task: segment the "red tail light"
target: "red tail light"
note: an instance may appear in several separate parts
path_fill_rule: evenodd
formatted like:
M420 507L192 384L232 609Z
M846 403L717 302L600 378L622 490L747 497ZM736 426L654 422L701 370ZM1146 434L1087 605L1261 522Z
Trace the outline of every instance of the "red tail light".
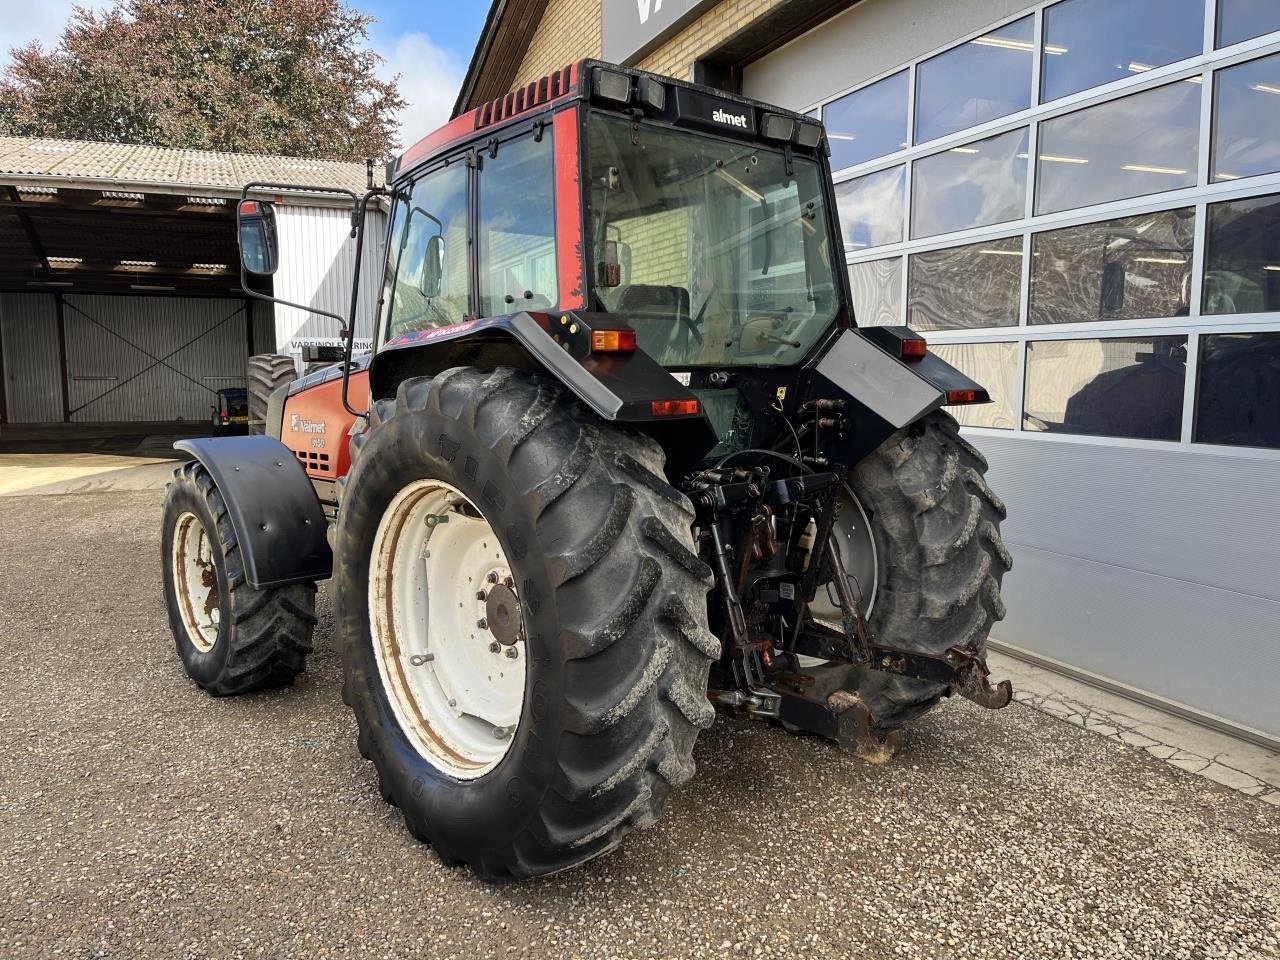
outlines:
M632 352L636 350L636 334L634 330L599 330L591 332L591 352Z
M652 415L658 417L691 415L699 413L700 406L698 399L690 399L686 400L672 400L652 401L651 406Z
M240 216L257 216L260 212L260 207L258 201L248 200L240 201L239 208L239 212Z
M903 339L901 342L901 357L904 359L915 359L924 357L927 353L928 348L926 339L921 338L919 339Z
M978 402L978 393L974 390L949 390L946 395L948 404L961 404L974 403Z

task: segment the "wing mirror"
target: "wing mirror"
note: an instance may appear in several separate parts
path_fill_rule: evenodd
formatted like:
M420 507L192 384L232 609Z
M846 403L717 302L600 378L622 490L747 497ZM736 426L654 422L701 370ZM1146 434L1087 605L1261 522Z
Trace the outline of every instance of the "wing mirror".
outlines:
M238 206L238 240L242 267L248 273L261 276L269 276L276 272L279 262L278 240L273 206L268 202L253 200L243 200Z

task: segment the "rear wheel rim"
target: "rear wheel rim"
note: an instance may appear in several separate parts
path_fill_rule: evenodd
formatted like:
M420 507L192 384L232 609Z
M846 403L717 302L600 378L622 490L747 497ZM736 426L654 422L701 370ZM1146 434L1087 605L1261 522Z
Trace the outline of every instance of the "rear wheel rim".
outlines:
M858 601L863 617L870 619L875 602L878 584L878 558L875 541L867 513L852 490L846 485L842 492L839 514L831 533L850 581L850 593ZM809 611L814 618L843 631L841 614L833 582L829 581L819 587Z
M523 711L527 679L524 627L513 573L495 531L479 509L459 489L441 480L414 480L399 491L383 515L374 541L369 594L370 623L379 674L395 718L414 749L437 769L459 780L477 779L494 769L508 753Z
M183 512L176 523L171 556L172 577L179 608L186 633L192 644L202 653L210 653L218 639L220 619L220 593L212 546L201 521L193 512Z

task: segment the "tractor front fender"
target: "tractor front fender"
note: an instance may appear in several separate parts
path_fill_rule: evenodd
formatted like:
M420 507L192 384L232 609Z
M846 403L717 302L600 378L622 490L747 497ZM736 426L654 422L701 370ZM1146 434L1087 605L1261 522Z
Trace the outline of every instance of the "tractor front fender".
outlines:
M471 321L412 333L393 339L374 355L370 368L370 395L373 400L393 397L400 382L414 376L433 376L456 365L487 369L506 366L545 371L603 419L636 429L653 437L666 451L668 470L678 472L693 465L717 443L715 431L704 412L669 416L655 414L655 403L697 400L690 390L640 348L626 353L592 351L592 331L627 329L624 317L576 311L551 315L526 312Z
M292 451L272 436L251 436L187 439L176 442L173 447L191 454L207 469L224 501L242 553L246 581L255 589L263 590L295 583L321 581L332 576L333 556L327 540L327 522L313 487Z

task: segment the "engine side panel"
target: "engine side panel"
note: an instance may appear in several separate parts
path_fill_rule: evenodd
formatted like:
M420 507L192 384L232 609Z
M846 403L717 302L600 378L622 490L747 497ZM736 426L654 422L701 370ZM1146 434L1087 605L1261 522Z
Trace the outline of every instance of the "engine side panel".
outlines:
M289 448L312 480L334 481L348 473L350 466L348 438L357 419L344 408L342 401L342 376L337 374L320 383L307 386L286 398L281 429L281 442ZM367 370L352 372L349 382L348 400L355 409L366 410L369 400L369 376Z

